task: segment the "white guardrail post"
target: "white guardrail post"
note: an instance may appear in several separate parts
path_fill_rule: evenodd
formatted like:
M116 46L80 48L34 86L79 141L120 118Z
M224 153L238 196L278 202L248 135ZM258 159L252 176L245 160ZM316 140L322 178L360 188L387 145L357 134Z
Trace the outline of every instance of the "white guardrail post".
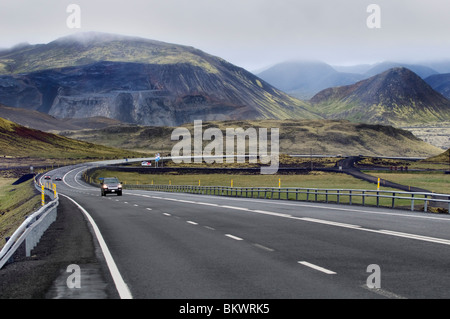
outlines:
M0 252L0 269L7 263L11 261L18 248L23 244L25 245L25 254L28 258L31 254L31 252L36 246L44 233L52 223L56 220L57 214L57 208L59 204L59 198L56 189L56 185L49 183L42 185L38 184L35 179L35 187L42 192L43 199L45 194L52 200L46 204L42 201L42 207L30 215L18 228L13 234ZM43 193L42 191L42 186L44 190Z

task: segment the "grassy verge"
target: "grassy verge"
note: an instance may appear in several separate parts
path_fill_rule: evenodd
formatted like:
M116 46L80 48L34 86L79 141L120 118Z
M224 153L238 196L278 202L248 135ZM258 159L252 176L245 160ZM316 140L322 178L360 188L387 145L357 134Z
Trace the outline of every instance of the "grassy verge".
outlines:
M439 172L422 173L408 172L399 173L391 172L376 172L378 173L370 172L365 172L371 175L386 180L408 186L417 187L421 188L426 189L432 192L444 194L450 194L450 175Z
M18 185L11 185L16 179L12 179L0 177L0 250L5 244L5 238L11 236L18 227L20 226L27 216L38 208L40 204L40 197L35 190L32 180Z
M122 172L100 169L95 171L93 175L94 181L98 183L100 177L114 176L118 178L125 184L136 185L149 184L170 185L196 185L207 186L230 186L233 180L233 187L278 187L281 180L281 187L339 188L342 189L348 188L357 189L376 189L376 185L362 181L356 179L344 174L320 172L314 172L303 175L249 175L209 174L185 174L181 175L167 174L142 174L135 172Z

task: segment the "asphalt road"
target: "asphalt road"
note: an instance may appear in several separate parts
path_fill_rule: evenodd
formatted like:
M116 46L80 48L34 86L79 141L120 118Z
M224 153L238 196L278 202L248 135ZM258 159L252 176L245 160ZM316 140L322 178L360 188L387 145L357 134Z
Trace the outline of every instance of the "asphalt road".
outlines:
M105 258L103 278L111 277L120 297L140 299L229 299L382 298L450 298L450 245L450 216L363 207L298 202L231 198L209 196L141 191L124 191L123 196L110 195L101 198L100 190L82 183L80 175L84 168L70 167L51 173L64 176L63 182L57 182L59 193L72 204L79 204L98 226L98 246ZM378 265L379 272L368 271L369 265ZM376 283L380 287L370 288L368 283Z

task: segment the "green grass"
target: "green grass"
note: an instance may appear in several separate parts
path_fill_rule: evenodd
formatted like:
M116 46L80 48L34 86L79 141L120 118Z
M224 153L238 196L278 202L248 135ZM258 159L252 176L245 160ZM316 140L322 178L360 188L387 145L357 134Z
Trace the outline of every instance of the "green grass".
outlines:
M443 194L450 194L450 175L442 173L416 173L412 172L404 173L380 173L366 172L369 174L376 177L393 182L408 186L421 188L426 189L432 192Z
M35 192L33 182L32 180L15 186L11 184L16 180L14 179L9 179L0 177L0 250L5 244L5 238L11 236L14 232L22 223L28 215L36 210L40 204L40 195Z
M164 175L148 174L140 174L136 172L122 172L99 169L92 176L97 184L100 177L114 176L119 178L125 184L129 184L133 185L140 184L156 184L167 185L171 182L171 185L199 185L199 179L201 186L230 186L232 180L235 187L278 187L280 179L282 187L303 187L326 188L333 188L372 189L376 189L376 185L355 179L345 174L316 172L304 175L249 175L207 174L192 174L180 175L168 174Z

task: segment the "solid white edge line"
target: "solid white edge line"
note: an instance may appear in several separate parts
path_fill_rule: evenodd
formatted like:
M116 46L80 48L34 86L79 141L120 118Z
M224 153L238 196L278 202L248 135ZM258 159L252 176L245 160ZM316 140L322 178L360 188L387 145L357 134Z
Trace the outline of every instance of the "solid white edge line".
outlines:
M330 270L324 268L310 263L305 261L298 261L298 263L313 269L317 270L326 274L329 274L332 275L337 273Z
M317 223L321 223L322 224L335 226L347 228L361 228L361 226L357 225L348 224L336 222L329 221L312 218L304 217L297 217L299 218L292 217L292 218L301 220L306 221Z
M386 234L401 237L412 239L442 244L449 245L450 245L450 240L449 240L438 238L413 234L386 230L380 230L379 232L383 234Z
M65 197L74 203L83 213L87 218L92 226L100 246L113 279L117 290L119 294L121 299L133 299L130 291L127 285L124 281L110 252L98 227L93 219L89 213L79 204L74 200L66 195L60 194L60 195Z

